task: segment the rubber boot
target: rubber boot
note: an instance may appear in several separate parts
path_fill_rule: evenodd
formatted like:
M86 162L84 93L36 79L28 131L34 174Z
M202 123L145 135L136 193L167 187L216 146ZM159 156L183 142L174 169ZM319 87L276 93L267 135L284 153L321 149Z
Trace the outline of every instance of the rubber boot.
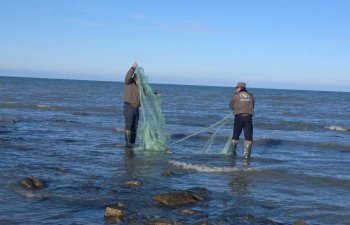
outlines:
M232 156L236 156L236 151L238 142L237 141L233 141L232 139L230 146L230 149Z
M245 143L244 146L244 151L243 158L246 159L250 159L250 156L252 147L252 143Z
M132 145L131 139L132 141L131 134L131 130L125 130L125 146L127 147L131 147Z
M136 132L132 131L131 134L131 144L134 145L135 145L136 139Z

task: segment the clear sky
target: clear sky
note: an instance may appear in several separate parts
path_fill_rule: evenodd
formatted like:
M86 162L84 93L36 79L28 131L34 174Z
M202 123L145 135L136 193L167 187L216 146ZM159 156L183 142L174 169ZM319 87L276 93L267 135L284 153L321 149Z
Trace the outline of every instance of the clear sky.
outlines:
M135 60L142 66L152 83L197 84L202 85L233 86L239 81L247 81L247 87L350 91L350 0L182 0L41 0L0 0L0 63L1 75L15 75L57 78L122 81L129 68Z

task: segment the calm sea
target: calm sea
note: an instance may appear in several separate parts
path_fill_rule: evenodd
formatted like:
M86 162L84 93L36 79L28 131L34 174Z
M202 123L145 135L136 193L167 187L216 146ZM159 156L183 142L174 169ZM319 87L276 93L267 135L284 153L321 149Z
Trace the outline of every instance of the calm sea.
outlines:
M129 215L133 214L138 220L132 224L142 224L149 219L166 218L181 224L193 224L199 221L205 221L209 224L275 224L290 224L299 219L311 224L350 224L350 93L259 89L247 89L255 95L256 107L254 121L254 142L250 164L245 163L242 159L242 142L238 148L238 156L235 160L229 155L220 153L232 132L232 118L225 124L213 128L171 146L171 153L140 151L135 151L135 155L130 154L121 146L124 142L123 95L123 84L114 82L81 81L0 77L0 224L109 224L113 222L104 219L104 211L107 206L122 202L126 205ZM153 88L161 94L161 104L171 138L169 144L202 130L221 120L230 113L228 105L234 88L195 86L167 85L153 84ZM165 207L154 202L153 196L162 192L190 189L194 187L204 187L210 191L209 198L197 204L177 207ZM36 191L24 189L20 184L20 180L28 176L35 176L45 181L46 187ZM185 215L180 212L185 208L201 211L201 215ZM142 181L142 185L138 187L128 187L123 183L130 180ZM166 171L173 171L173 176L161 176Z

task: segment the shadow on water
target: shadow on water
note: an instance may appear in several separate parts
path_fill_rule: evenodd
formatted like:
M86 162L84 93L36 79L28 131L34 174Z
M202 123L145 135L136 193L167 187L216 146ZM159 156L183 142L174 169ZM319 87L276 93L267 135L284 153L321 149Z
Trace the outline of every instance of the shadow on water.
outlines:
M259 139L255 141L254 140L254 145L259 145L269 147L278 146L283 144L283 141L278 139L266 138L263 138Z

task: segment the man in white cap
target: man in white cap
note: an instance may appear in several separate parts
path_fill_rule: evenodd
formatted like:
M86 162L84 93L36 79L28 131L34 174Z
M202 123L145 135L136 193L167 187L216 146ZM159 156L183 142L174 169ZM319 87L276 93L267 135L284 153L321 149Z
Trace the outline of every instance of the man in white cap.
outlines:
M233 134L231 144L231 151L234 156L236 155L237 144L242 130L244 131L245 140L244 145L244 151L243 155L244 159L249 159L250 157L253 140L253 123L252 119L254 112L254 105L255 103L253 95L249 93L246 88L246 83L242 82L238 82L236 88L235 92L230 101L229 105L234 114L234 121Z

